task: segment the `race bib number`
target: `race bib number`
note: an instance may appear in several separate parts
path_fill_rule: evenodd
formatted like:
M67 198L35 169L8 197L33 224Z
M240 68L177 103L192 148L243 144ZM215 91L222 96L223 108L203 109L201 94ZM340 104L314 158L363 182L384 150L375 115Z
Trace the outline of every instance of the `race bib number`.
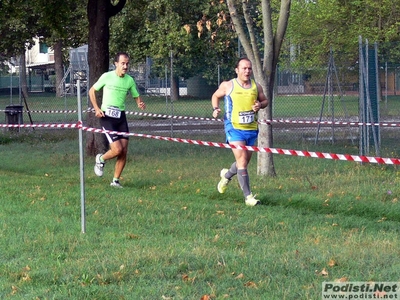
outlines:
M106 112L105 110L105 115L109 117L116 118L120 118L121 116L121 110L119 108L115 107L107 107Z
M254 111L245 111L243 112L239 112L239 123L242 124L248 124L253 123L255 119L255 115Z

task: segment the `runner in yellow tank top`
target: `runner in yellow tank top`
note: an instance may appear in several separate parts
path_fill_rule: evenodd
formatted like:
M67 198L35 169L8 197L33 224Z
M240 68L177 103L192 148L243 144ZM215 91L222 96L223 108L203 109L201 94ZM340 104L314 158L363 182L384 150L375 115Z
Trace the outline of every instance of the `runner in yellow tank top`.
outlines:
M224 109L225 107L224 119L226 138L229 144L234 145L253 146L257 138L258 130L256 115L259 110L264 108L269 104L261 86L251 79L252 71L252 65L250 60L246 58L241 58L237 64L235 70L237 78L227 81L222 82L217 90L212 96L213 117L217 118L220 112L219 103L220 99L224 98L225 102ZM245 205L254 206L260 203L251 192L248 172L247 167L250 161L253 151L238 149L232 149L235 159L235 161L229 169L222 169L220 173L221 178L217 188L220 193L224 193L232 177L236 174L245 198Z
M253 106L258 98L258 91L257 86L254 80L250 80L250 87L246 88L239 84L238 79L232 79L232 90L229 94L225 96L225 127L229 130L231 125L234 129L249 130L257 130L258 128L257 120L256 115L256 111L253 110Z

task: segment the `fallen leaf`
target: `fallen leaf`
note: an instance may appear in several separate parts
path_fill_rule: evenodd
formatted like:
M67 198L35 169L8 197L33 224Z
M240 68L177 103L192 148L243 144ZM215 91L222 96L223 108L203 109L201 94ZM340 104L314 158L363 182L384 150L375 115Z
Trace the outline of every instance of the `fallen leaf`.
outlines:
M186 282L191 282L193 283L195 279L195 276L194 278L190 278L187 274L183 274L182 276L182 280Z
M219 266L225 266L225 263L223 262L218 261L217 264Z
M255 288L257 287L256 283L249 281L245 283L244 286L248 287Z
M341 277L343 278L336 279L335 282L347 282L348 280L348 278L346 277Z
M199 299L202 300L209 300L212 298L208 295L204 295Z
M138 239L139 237L140 236L130 233L126 235L129 237L127 238L132 239Z
M31 269L28 265L24 267L23 270L26 271L30 271Z
M324 267L320 273L320 275L324 277L329 275L329 274L326 270Z
M113 272L113 276L118 280L121 280L123 276L122 273L118 271L119 272Z
M12 285L11 289L12 287L12 295L16 294L18 292L18 288L16 286Z
M28 273L24 273L22 277L22 280L25 281L30 281L31 279Z
M182 276L182 280L184 281L188 281L189 280L189 276L187 274L183 274Z
M244 277L243 273L241 273L235 277L235 279L239 279Z
M328 266L333 267L337 265L336 261L332 259L328 262Z

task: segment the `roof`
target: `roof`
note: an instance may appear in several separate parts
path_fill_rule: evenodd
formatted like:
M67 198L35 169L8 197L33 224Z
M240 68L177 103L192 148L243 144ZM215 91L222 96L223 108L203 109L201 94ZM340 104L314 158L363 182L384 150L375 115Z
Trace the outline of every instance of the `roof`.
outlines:
M27 68L36 69L41 69L54 68L55 63L54 61L50 61L48 62L37 63L31 64L27 64L26 66Z

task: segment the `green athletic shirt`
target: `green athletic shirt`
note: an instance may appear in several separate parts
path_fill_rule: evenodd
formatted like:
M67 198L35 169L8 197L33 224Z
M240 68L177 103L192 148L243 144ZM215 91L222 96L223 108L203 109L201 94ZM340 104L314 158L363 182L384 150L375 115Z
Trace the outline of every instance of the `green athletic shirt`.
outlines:
M116 74L115 70L104 73L93 86L96 91L98 91L103 88L103 96L101 108L104 112L108 106L118 107L121 111L125 111L125 104L127 93L129 90L133 98L139 97L139 93L137 90L136 84L134 80L130 75L126 74L122 77L120 77Z

